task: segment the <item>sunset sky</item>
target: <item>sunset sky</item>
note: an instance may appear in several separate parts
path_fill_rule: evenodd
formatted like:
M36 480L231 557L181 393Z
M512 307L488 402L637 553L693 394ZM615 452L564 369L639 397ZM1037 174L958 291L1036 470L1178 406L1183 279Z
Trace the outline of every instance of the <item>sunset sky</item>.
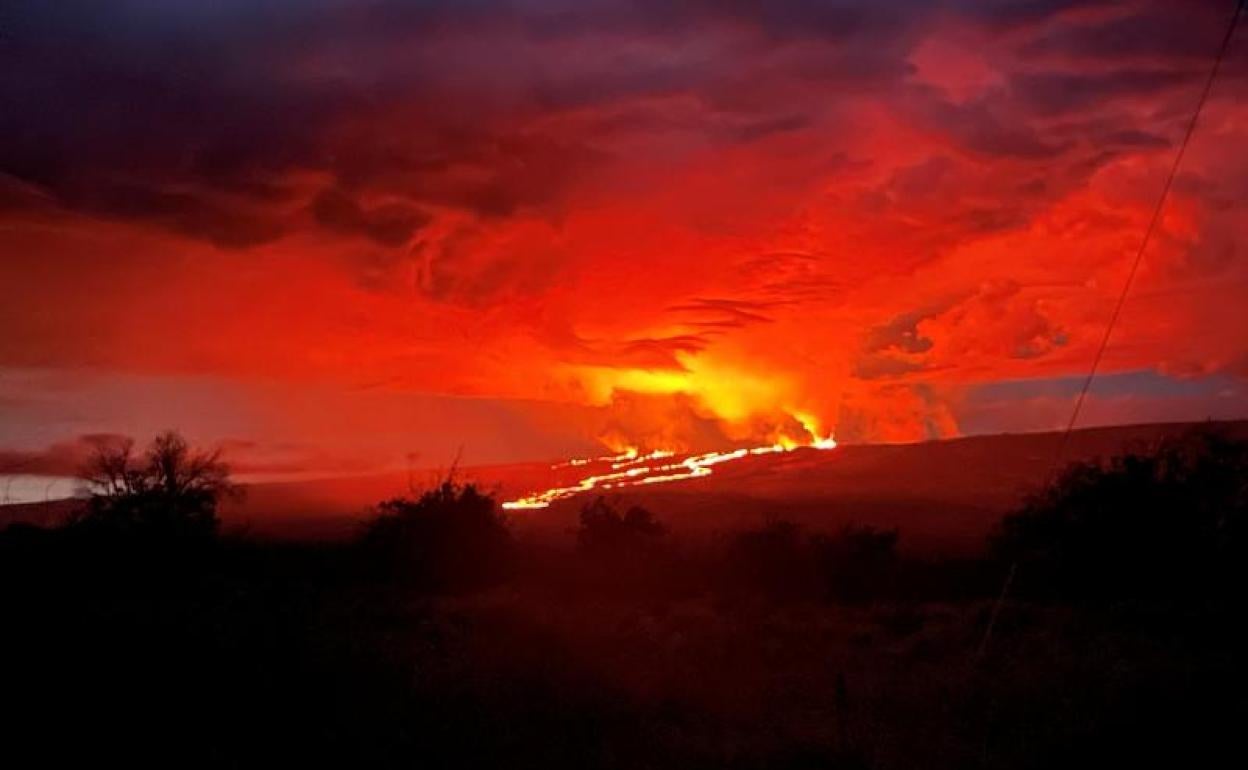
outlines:
M9 0L0 22L0 473L69 473L89 436L180 428L194 443L220 445L244 474L335 474L447 463L461 447L468 464L555 458L623 446L706 450L803 432L802 414L844 442L902 441L1063 426L1141 239L1235 3L1230 0L1019 1L660 0ZM1248 47L1241 26L1204 112L1084 413L1084 424L1248 417Z

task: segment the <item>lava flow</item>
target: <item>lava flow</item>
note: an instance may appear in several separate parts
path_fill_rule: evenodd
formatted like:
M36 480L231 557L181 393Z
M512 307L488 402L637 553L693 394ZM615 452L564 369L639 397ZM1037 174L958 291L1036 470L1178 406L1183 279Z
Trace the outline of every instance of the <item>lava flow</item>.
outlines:
M546 508L553 502L596 489L604 490L625 487L673 482L709 476L713 472L711 466L740 459L748 456L787 452L803 448L822 450L836 448L836 441L830 436L820 438L812 432L813 441L799 442L785 439L770 445L694 455L675 462L656 462L674 457L676 453L660 449L643 455L635 447L615 455L592 458L580 458L553 465L551 469L557 469L597 464L609 464L609 472L586 476L572 485L551 488L503 503L503 509L516 510Z

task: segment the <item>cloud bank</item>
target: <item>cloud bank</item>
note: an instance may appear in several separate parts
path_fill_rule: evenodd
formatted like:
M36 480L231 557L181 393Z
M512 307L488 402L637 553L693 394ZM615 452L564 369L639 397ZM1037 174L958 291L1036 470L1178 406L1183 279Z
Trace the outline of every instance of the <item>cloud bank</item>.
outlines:
M325 402L350 413L355 392L472 400L484 415L498 404L562 404L606 416L572 420L578 439L499 439L489 458L543 456L612 434L691 445L769 435L801 410L850 441L911 440L995 428L978 394L998 382L1063 380L1087 369L1233 5L1215 0L960 2L651 2L647 0L189 2L17 1L7 11L0 70L0 274L0 366L19 380L34 372L160 380L163 398L177 400L175 382L231 382L275 410L267 389L339 393ZM1239 393L1247 371L1248 203L1247 47L1235 40L1104 366L1107 373L1150 372L1140 404L1166 400L1160 381L1214 379ZM86 395L78 431L41 436L24 402L56 395L15 389L0 407L12 420L0 444L45 446L96 429L130 431L143 420L95 420ZM462 424L432 414L409 440L414 452ZM308 409L305 433L324 440L332 420ZM277 432L244 424L231 437L275 443ZM384 441L388 458L400 456L398 438ZM1150 419L1147 408L1118 419Z

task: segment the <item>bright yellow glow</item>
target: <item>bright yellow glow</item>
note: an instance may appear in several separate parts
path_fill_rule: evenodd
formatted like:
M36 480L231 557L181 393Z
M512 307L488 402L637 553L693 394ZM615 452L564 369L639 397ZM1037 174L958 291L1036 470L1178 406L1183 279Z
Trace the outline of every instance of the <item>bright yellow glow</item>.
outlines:
M683 371L627 369L604 367L576 367L573 372L596 404L608 403L616 391L624 391L649 394L688 394L717 419L729 423L739 423L759 414L782 412L785 404L797 402L793 382L779 374L762 377L755 373L716 361L704 355L676 354Z
M832 434L824 432L818 419L810 412L793 409L792 405L802 402L790 381L779 376L764 377L700 356L677 354L681 371L658 371L601 367L576 367L574 374L594 402L609 403L617 391L653 394L687 394L699 408L716 419L733 442L753 435L755 441L767 441L757 446L689 456L677 461L662 462L678 455L674 447L644 452L637 446L608 444L617 454L592 458L576 458L551 467L555 469L593 465L605 465L610 471L589 475L573 484L540 491L502 504L508 510L543 508L554 502L593 490L682 481L711 475L713 466L751 456L787 452L804 448L829 451L837 446Z
M836 442L831 433L825 435L821 432L818 420L808 413L802 412L794 412L793 416L811 436L811 443L808 445L818 449L831 449L836 447Z

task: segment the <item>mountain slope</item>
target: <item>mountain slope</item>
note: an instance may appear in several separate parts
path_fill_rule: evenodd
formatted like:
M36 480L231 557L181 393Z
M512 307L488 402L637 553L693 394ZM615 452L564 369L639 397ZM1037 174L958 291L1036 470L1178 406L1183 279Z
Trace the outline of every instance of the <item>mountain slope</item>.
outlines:
M624 503L648 506L680 536L703 536L760 523L768 517L783 517L817 529L831 529L850 522L900 528L903 548L923 551L968 552L978 549L995 523L1049 476L1060 435L1056 433L983 436L903 445L857 445L822 451L803 449L748 458L716 466L711 476L674 483L612 491ZM227 505L222 514L226 529L263 537L320 539L349 537L367 516L368 507L383 499L417 491L438 479L431 473L412 477L400 474L250 485L243 500ZM1193 424L1155 424L1084 429L1073 433L1065 455L1067 460L1112 456L1188 430ZM555 471L545 462L463 469L459 477L478 482L508 500L546 487L571 483L586 471L565 468ZM575 526L579 509L590 497L584 495L553 503L549 508L514 512L511 517L517 532L525 537L562 538ZM68 503L0 507L0 522L25 521L46 524L64 515ZM1214 424L1241 438L1248 439L1248 420Z

